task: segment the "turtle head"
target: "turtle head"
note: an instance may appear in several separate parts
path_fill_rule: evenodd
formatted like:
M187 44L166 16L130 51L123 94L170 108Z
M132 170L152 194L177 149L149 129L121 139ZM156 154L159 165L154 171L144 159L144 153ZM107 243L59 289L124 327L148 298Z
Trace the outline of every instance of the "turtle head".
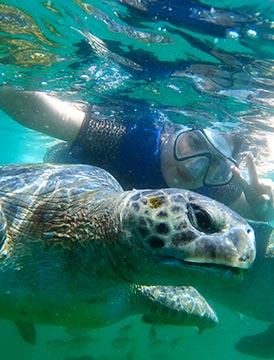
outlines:
M130 265L127 269L133 269L138 278L134 281L154 282L171 285L191 284L215 281L219 279L222 283L226 280L230 281L242 278L243 272L251 266L255 258L255 242L253 230L244 219L227 207L213 200L194 192L178 189L165 189L161 190L135 190L129 193L126 199L126 203L120 216L124 233L122 242L130 249L129 255Z

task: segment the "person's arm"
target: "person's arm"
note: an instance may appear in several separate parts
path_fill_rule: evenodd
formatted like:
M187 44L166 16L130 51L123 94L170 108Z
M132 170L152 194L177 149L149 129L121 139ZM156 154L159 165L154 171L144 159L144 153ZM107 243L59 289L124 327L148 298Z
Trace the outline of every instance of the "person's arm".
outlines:
M48 95L42 92L24 91L14 89L10 87L2 87L0 90L0 108L16 121L24 126L56 138L67 141L71 143L76 139L85 115L85 113L66 101L60 100L53 96Z
M231 168L234 174L235 181L239 184L243 191L241 197L233 204L230 207L241 215L248 218L253 220L264 221L270 221L274 220L274 202L273 198L274 190L274 182L270 179L262 179L258 178L257 172L252 154L247 154L247 165L249 177L249 183L241 173L239 169L235 167Z

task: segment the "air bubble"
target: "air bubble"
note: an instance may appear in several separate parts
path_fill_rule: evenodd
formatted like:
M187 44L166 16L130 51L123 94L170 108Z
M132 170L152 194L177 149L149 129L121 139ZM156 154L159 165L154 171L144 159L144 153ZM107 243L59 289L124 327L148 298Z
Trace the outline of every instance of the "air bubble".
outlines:
M257 31L253 29L249 29L248 31L247 29L247 34L250 38L254 38L258 36L258 35Z
M239 37L239 33L233 30L230 30L228 33L228 37L234 40L238 39Z

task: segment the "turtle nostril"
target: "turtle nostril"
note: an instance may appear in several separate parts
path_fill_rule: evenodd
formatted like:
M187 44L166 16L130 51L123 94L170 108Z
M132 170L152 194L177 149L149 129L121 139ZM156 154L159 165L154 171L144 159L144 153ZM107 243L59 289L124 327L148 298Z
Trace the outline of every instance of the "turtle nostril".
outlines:
M244 255L240 257L239 260L240 261L245 262L251 258L247 255Z
M252 240L254 243L255 239L255 234L253 228L249 226L247 226L245 232L246 230L246 233L250 240Z

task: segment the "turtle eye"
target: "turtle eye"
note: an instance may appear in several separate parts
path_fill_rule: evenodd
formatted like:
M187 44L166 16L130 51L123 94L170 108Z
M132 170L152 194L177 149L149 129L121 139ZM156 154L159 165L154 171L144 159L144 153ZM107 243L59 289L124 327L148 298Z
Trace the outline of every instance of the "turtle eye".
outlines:
M188 204L187 209L187 213L190 223L198 230L208 234L214 233L220 230L216 222L209 212L199 206L195 204Z

